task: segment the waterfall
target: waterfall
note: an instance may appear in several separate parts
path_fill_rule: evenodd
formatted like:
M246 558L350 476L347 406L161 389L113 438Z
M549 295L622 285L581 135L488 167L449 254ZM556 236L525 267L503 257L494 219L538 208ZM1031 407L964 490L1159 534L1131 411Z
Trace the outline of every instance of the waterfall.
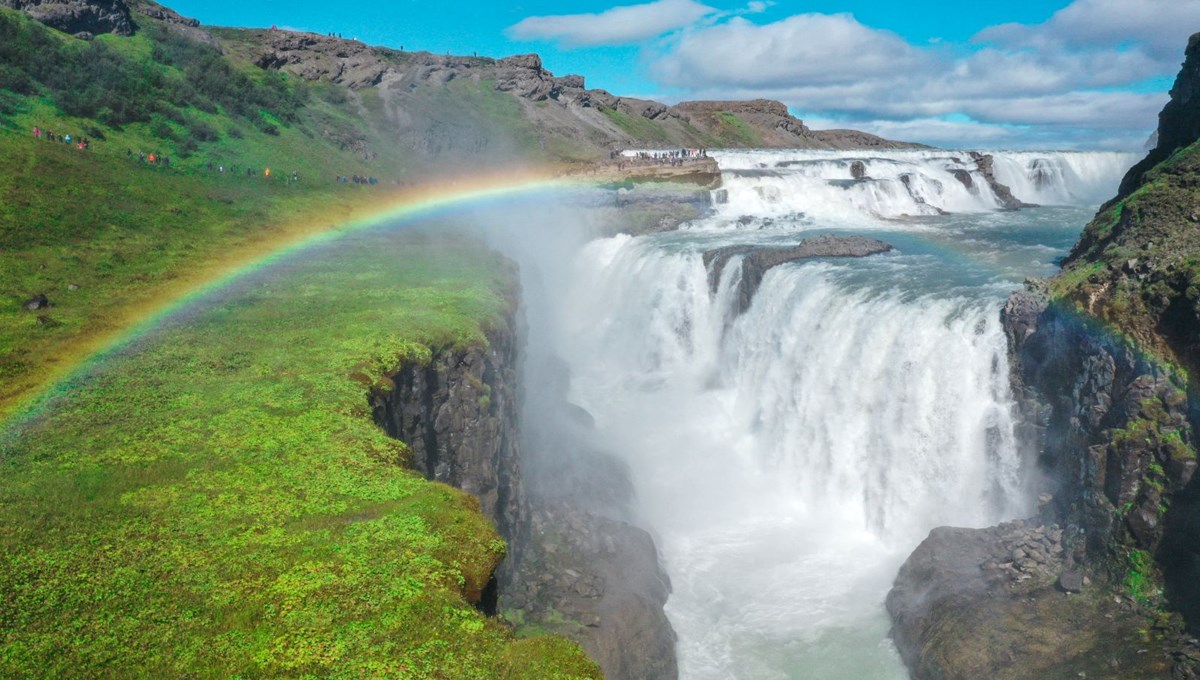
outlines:
M907 678L887 635L889 625L882 603L901 562L932 528L942 525L983 526L1032 512L1027 467L1016 446L1005 340L997 317L1004 298L1027 275L1045 275L1095 207L1082 206L1103 187L1115 185L1124 169L1117 155L993 154L995 173L1025 202L1076 204L1003 213L969 154L953 152L835 152L749 151L719 153L725 183L714 193L715 213L676 233L592 240L567 261L554 262L563 278L550 288L555 348L572 372L570 400L592 413L596 444L623 457L631 470L642 520L655 535L674 589L666 610L677 633L681 676L690 680L801 678ZM734 255L713 281L703 254L726 245L790 245L811 235L846 228L893 243L895 251L867 258L794 262L768 269L747 309L738 291L744 255ZM855 162L869 180L850 177Z
M956 213L984 213L1004 207L970 153L957 151L887 151L853 152L811 151L780 153L771 150L715 152L723 172L723 187L713 193L719 219L701 226L705 228L805 227L817 223L834 226L860 222L864 217L885 220ZM994 177L1009 187L1020 201L1041 205L1073 205L1097 203L1114 191L1123 171L1137 159L1125 153L1033 152L989 152L994 160Z

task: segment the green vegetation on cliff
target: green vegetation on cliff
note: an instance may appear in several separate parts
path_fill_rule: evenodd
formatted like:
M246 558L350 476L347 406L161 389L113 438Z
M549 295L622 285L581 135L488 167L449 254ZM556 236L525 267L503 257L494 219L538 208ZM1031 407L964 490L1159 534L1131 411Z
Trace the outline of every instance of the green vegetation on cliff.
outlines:
M0 670L4 677L121 675L134 669L149 676L178 677L200 670L211 676L343 675L470 678L596 676L595 668L575 648L551 641L515 643L507 628L472 608L506 548L470 495L423 479L405 468L406 449L373 425L359 374L379 375L402 359L422 361L432 348L483 342L487 327L505 323L513 274L496 256L468 243L374 234L344 238L329 251L275 267L237 286L227 297L155 332L77 381L31 425L5 435L0 476L0 619L5 621Z
M56 396L20 423L7 418L0 427L0 677L332 677L595 678L600 672L575 645L559 638L515 639L504 623L476 611L475 603L507 548L469 494L425 480L407 468L407 447L387 437L371 420L364 377L379 375L402 361L425 361L435 349L486 342L486 330L508 322L514 278L508 264L470 241L373 232L347 235L325 250L275 265L109 355L54 390ZM144 20L134 37L101 36L91 43L65 37L8 10L0 10L0 337L0 415L11 416L17 405L118 334L204 282L303 236L375 211L387 201L383 188L334 183L333 175L401 175L421 166L410 150L388 144L370 119L371 96L250 67ZM490 90L446 95L478 100L479 121L504 115ZM92 140L88 151L31 136L34 126ZM170 166L140 161L137 151L168 155ZM27 310L26 299L45 293L53 307Z

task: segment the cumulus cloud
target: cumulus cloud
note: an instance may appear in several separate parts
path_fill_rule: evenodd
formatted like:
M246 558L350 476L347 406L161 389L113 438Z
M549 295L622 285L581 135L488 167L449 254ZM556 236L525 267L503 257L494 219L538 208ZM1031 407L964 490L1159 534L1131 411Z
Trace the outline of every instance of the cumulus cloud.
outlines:
M1191 33L1200 28L1200 0L1077 0L1057 13L1044 23L1036 25L1006 24L983 30L975 39L1019 46L1047 47L1052 46L1083 46L1114 48L1134 42L1155 58L1176 60Z
M921 66L924 59L921 53L897 35L864 26L848 14L801 14L768 25L758 25L737 16L723 23L685 33L671 52L656 63L653 72L660 80L682 87L725 85L753 86L758 85L781 86L821 83L834 84L865 78L878 77Z
M990 139L1024 147L1031 143L1069 147L1127 145L1140 148L1166 98L1166 92L1147 94L1137 85L1176 73L1189 32L1200 28L1200 0L1077 0L1040 25L1007 24L982 31L971 43L914 45L895 33L864 25L849 14L802 14L762 25L740 17L724 17L688 28L658 46L649 71L661 84L695 98L734 98L767 97L782 100L792 108L882 134L938 144L955 134L965 143Z
M717 12L714 8L689 0L658 0L647 4L614 7L601 13L528 17L508 29L508 36L520 40L554 40L570 47L625 44L641 42L690 25Z

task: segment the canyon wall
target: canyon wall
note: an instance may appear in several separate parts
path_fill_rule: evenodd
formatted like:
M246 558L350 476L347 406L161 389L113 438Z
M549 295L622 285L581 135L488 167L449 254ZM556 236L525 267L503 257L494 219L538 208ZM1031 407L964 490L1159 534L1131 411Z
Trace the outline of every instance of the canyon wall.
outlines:
M487 333L486 343L435 350L427 362L407 361L387 376L386 389L375 389L371 398L375 420L392 436L408 444L412 466L427 477L471 492L508 542L510 552L478 605L487 615L501 614L520 630L557 633L578 642L609 677L671 680L677 676L673 632L663 610L670 591L652 537L633 523L627 512L632 493L627 471L609 455L585 449L577 428L587 428L589 415L566 401L565 375L536 397L539 404L542 440L531 457L521 419L523 399L520 312L514 294L508 317Z
M1158 148L1128 173L1117 197L1102 207L1064 263L1063 272L1048 281L1032 282L1010 298L1003 312L1027 463L1042 477L1039 515L990 529L938 529L908 558L888 598L895 642L916 678L1019 677L1200 677L1200 645L1193 636L1200 630L1200 485L1195 474L1200 373L1200 133L1194 114L1200 83L1200 35L1189 40L1187 58L1160 119Z

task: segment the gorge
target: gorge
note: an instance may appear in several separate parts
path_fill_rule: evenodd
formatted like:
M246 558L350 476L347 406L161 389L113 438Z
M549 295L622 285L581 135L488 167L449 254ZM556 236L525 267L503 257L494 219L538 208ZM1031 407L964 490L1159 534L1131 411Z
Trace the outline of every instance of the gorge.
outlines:
M553 75L535 53L496 58L385 48L300 30L211 28L148 0L0 0L0 274L0 561L0 677L149 674L155 676L656 679L1200 677L1200 482L1195 475L1200 373L1200 36L1193 37L1150 153L930 148L849 130L814 130L777 100L661 102L588 88L582 75ZM51 127L91 138L78 148L42 137Z

